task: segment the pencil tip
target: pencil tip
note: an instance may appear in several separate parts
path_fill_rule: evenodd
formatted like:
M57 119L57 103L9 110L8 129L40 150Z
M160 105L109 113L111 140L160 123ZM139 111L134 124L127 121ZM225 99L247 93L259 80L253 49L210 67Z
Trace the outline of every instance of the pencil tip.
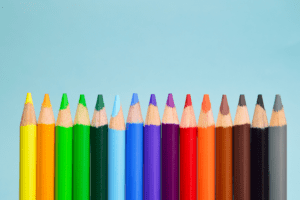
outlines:
M240 95L239 102L238 106L239 105L240 106L246 106L245 95Z
M228 104L227 97L226 95L223 95L222 98L220 109L221 114L226 115L229 113L229 108Z
M42 105L44 107L51 107L51 104L49 94L45 94L44 99Z
M33 104L32 97L31 93L27 93L26 97L25 104L29 103Z
M192 105L191 95L189 94L187 94L185 104L185 108L189 106L193 106Z
M274 107L273 106L274 111L278 112L279 111L283 108L282 101L281 100L281 96L277 94L275 98Z
M257 105L261 106L264 110L265 109L264 106L263 99L261 94L259 94L257 100Z
M65 92L62 96L61 105L60 106L60 110L66 109L69 104L68 101L67 95Z
M105 106L104 104L103 95L101 95L99 94L97 98L97 100L95 108L98 112L99 111Z
M116 95L115 98L113 109L112 113L112 117L116 117L118 114L120 110L120 99L119 95Z
M137 93L133 93L131 102L131 106L132 106L139 102L138 95Z
M172 93L170 93L168 94L168 98L166 104L166 105L173 108L174 106L175 108L175 106Z
M151 94L149 105L151 104L155 106L157 106L157 104L155 94Z
M208 94L205 94L203 98L202 105L202 110L206 113L207 112L211 109L211 105L210 101L209 96Z
M86 104L85 97L82 93L80 96L79 103L83 105L85 108L86 106Z

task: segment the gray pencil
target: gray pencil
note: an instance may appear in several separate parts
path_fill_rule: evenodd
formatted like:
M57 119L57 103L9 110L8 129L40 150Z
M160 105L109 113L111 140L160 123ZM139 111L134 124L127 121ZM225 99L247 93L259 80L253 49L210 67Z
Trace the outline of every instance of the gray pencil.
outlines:
M276 95L275 101L272 113L269 129L269 170L270 189L269 187L270 200L287 200L287 127L285 115L284 110L282 104L280 95Z

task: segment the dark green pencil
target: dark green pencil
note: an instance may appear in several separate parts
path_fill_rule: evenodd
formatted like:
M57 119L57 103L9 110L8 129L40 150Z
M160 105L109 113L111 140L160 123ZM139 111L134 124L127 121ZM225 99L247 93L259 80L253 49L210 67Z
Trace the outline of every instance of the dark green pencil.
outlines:
M98 94L97 102L95 108L90 130L90 136L91 158L91 200L108 200L108 122L106 113L104 105L103 96Z

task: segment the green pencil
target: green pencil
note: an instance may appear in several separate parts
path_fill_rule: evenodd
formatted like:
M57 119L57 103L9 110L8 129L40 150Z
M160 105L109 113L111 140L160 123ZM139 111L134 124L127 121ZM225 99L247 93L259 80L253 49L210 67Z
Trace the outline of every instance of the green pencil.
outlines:
M71 114L68 101L66 94L63 94L60 108L57 119L56 127L56 131L55 154L56 152L55 161L55 200L72 200L72 136L73 126Z
M74 122L73 148L73 200L90 200L90 123L88 111L87 109L84 95L80 95L79 103L77 109Z
M104 105L103 97L102 95L98 95L97 101L91 125L90 133L91 143L91 200L108 200L108 122L106 113Z

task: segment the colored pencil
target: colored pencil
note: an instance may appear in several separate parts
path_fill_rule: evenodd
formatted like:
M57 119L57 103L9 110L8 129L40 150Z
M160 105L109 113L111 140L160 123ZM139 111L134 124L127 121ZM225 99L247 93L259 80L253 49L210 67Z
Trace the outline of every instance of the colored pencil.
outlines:
M90 197L90 121L87 107L86 106L85 96L81 94L76 112L74 123L73 131L73 200L88 200Z
M90 131L91 157L91 200L108 200L108 122L104 103L102 95L98 95L96 104L91 125Z
M125 123L119 95L116 95L113 109L112 114L109 125L108 134L108 200L125 200Z
M40 113L37 125L37 190L36 188L37 194L37 200L54 200L54 165L55 159L54 155L55 145L55 121L51 103L50 102L49 94L45 94L44 100L42 104Z
M228 104L226 95L223 95L219 113L218 116L216 126L216 200L232 200L232 178L233 173L232 170L232 141L232 121Z
M203 100L198 122L198 200L215 200L215 124L211 107L211 104L209 99L209 95L205 94Z
M144 200L160 200L161 190L160 188L161 184L161 173L160 169L161 163L161 123L158 109L156 99L153 93L150 98L147 114L145 121L144 132Z
M20 167L19 190L19 200L36 200L36 117L33 104L32 99L31 93L27 93L26 99L21 120L20 127Z
M163 116L162 123L162 200L179 200L179 122L174 102L172 94L170 93L167 100Z
M185 106L182 115L180 125L180 200L196 200L197 196L197 125L190 94L186 96Z
M143 200L143 120L138 96L135 92L132 97L131 104L128 115L127 119L126 128L126 140L125 138L126 144L126 168L125 166L126 171L125 176L126 174L126 199L135 200Z
M250 121L246 104L245 97L244 95L240 95L239 101L235 117L233 129L233 158L234 164L233 162L234 190L234 200L250 200L250 154Z
M275 101L271 117L269 129L269 168L270 188L269 192L271 200L287 200L287 125L283 106L282 104L280 95L276 95Z
M269 200L269 180L268 147L268 122L266 113L263 102L262 95L258 95L257 102L254 113L251 130L251 199L260 200Z
M71 113L68 101L67 94L63 94L61 102L60 108L57 119L56 128L55 147L56 145L55 152L55 200L72 200L72 157L73 129L73 125Z

